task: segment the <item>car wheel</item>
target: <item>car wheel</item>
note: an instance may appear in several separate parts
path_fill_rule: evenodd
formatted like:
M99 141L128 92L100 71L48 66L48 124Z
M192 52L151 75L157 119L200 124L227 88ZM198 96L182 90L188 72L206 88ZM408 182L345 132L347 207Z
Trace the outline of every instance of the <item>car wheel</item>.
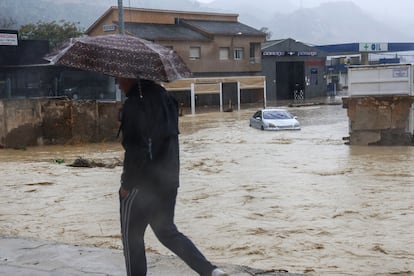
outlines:
M264 130L263 124L261 127L261 130Z

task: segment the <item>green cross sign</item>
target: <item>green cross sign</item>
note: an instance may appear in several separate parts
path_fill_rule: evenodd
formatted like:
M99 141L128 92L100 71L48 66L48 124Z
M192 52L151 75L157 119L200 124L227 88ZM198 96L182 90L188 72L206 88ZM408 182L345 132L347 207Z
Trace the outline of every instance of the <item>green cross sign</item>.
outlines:
M359 43L359 51L362 52L384 52L388 51L388 43L378 43L372 42L374 43L367 42L369 43L364 42L366 43Z

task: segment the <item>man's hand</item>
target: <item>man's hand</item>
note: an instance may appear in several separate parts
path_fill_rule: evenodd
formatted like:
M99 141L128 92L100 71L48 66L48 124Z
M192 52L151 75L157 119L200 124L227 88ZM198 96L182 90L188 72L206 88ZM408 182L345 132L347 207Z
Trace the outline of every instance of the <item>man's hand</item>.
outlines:
M121 186L120 191L119 189L120 196L122 199L126 197L127 195L128 197L129 191L125 189Z

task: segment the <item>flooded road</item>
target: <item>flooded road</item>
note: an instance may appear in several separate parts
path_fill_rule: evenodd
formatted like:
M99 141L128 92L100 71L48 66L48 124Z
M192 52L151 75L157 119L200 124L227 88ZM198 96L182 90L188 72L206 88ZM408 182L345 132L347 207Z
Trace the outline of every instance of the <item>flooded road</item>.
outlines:
M208 113L181 117L181 185L177 203L176 222L180 230L191 238L213 262L232 263L266 269L283 269L293 272L307 272L314 275L414 275L414 269L414 147L368 147L344 145L342 138L348 135L348 123L345 109L340 105L321 105L288 109L298 117L302 125L301 131L265 132L248 127L248 119L256 109L227 113ZM78 157L99 160L122 159L123 153L119 144L90 144L77 146L57 146L30 148L26 150L0 150L0 234L35 238L75 244L121 248L117 193L121 168L75 168L66 166ZM154 237L148 228L147 248L162 254L171 254Z

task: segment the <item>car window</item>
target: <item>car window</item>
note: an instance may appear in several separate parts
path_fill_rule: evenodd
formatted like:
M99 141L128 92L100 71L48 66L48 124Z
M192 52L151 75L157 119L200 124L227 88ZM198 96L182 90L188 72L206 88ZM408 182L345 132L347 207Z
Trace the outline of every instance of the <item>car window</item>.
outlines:
M261 117L261 111L257 111L253 116L254 118Z
M286 111L265 111L263 117L265 119L289 119L293 118L293 115Z

